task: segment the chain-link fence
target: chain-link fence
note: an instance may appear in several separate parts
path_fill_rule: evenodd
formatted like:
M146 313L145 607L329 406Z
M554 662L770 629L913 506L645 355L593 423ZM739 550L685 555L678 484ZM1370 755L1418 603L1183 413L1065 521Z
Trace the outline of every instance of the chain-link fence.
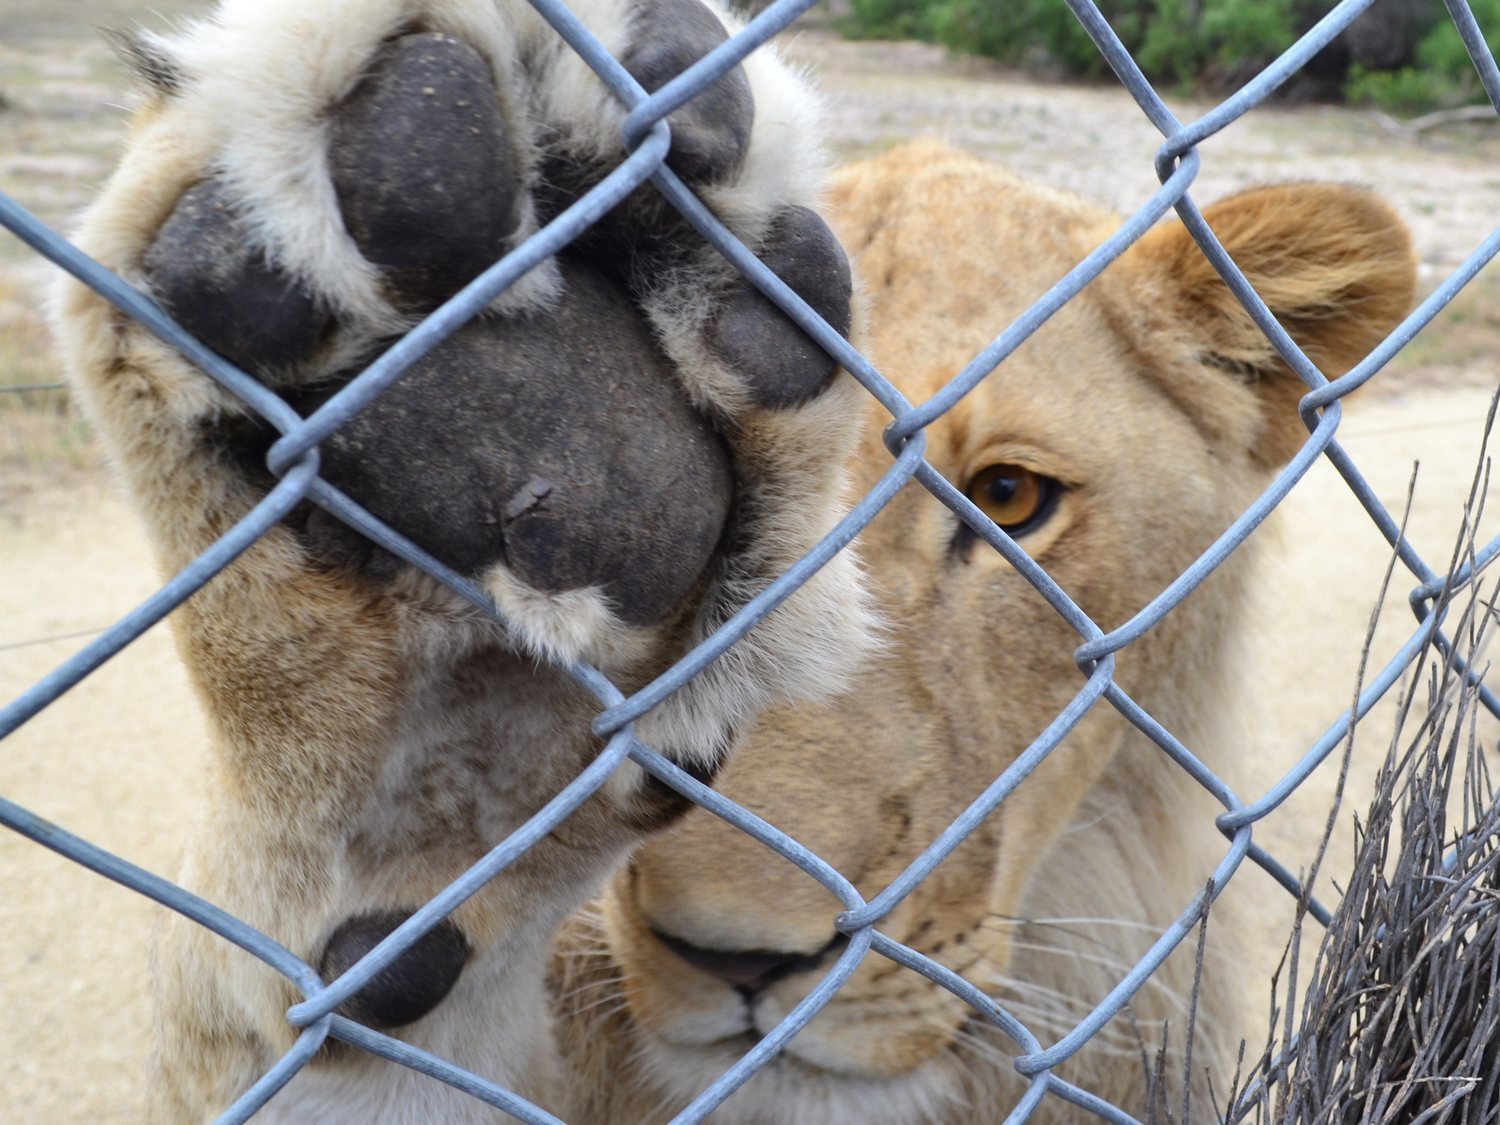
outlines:
M1201 165L1197 146L1259 105L1374 2L1344 0L1258 77L1196 121L1184 124L1166 107L1090 0L1068 0L1068 6L1164 140L1154 157L1161 190L926 402L914 405L737 240L664 164L670 138L662 121L796 19L816 0L778 0L688 70L649 96L559 0L530 2L630 110L623 130L629 157L582 198L356 378L328 405L303 419L265 386L226 363L172 322L157 305L93 262L11 200L0 196L0 223L186 356L281 432L268 460L281 481L249 515L147 601L0 712L0 740L14 732L186 600L305 499L316 503L492 615L495 607L483 591L365 513L318 476L317 445L362 410L413 361L462 325L529 270L563 248L636 187L648 181L712 244L889 410L890 469L827 538L669 672L627 698L597 670L579 665L569 671L600 703L593 729L607 745L594 762L542 810L334 982L324 982L310 966L270 937L181 888L1 799L0 823L196 921L281 972L305 997L286 1014L301 1033L293 1049L246 1092L222 1119L241 1122L257 1111L332 1037L445 1082L528 1123L558 1120L505 1088L336 1014L336 1010L479 888L569 816L627 759L809 873L844 904L834 924L850 940L818 987L676 1119L700 1121L766 1063L824 1007L867 956L888 957L948 989L1015 1042L1015 1067L1031 1083L1013 1118L1022 1121L1046 1098L1061 1098L1110 1122L1132 1118L1053 1073L1121 1010L1189 932L1248 857L1294 895L1303 893L1296 877L1253 841L1253 827L1287 798L1341 742L1353 717L1347 712L1267 793L1245 802L1114 682L1115 655L1152 629L1234 552L1320 458L1330 460L1418 584L1410 598L1420 625L1393 659L1369 680L1354 710L1361 716L1394 684L1430 639L1445 644L1433 604L1443 586L1463 582L1500 552L1500 538L1483 547L1461 573L1442 574L1418 555L1336 438L1344 397L1373 378L1500 250L1498 229L1382 343L1344 376L1329 382L1288 336L1216 240L1189 192ZM1077 632L1081 686L1069 706L894 882L868 901L820 857L691 777L632 736L633 722L717 659L839 551L905 486L926 488L1016 568ZM1127 623L1106 634L1017 546L924 459L923 429L948 411L1147 230L1173 209L1250 315L1308 389L1300 413L1310 435L1293 460L1205 553ZM942 965L877 931L876 926L1046 759L1084 715L1101 700L1121 712L1224 806L1217 823L1228 843L1210 883L1101 1002L1060 1040L1046 1045L1003 1005ZM1500 73L1465 0L1445 0L1493 104L1500 106ZM1483 702L1500 715L1500 701L1486 691ZM1328 910L1314 903L1312 915L1326 924Z

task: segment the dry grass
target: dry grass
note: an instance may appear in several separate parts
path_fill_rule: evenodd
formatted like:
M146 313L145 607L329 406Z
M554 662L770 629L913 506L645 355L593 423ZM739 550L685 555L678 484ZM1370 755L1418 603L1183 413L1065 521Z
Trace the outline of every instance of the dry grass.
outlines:
M99 451L63 390L14 391L5 388L52 385L59 377L49 336L40 311L38 295L30 288L22 288L15 277L0 273L0 474L7 482L0 504L14 502L40 478L59 478L94 469L99 463Z
M1460 292L1429 328L1417 336L1403 353L1402 362L1409 370L1432 367L1478 369L1492 377L1495 357L1500 353L1500 281L1500 273L1492 264Z
M124 114L124 83L109 51L95 29L100 25L129 23L136 5L104 0L65 4L41 0L6 0L0 8L0 190L56 229L66 229L72 216L94 195L114 160ZM53 275L50 267L17 240L0 234L0 476L5 480L0 505L17 503L24 494L45 483L53 485L98 468L100 454L63 391L11 393L4 388L57 383L61 376L44 321L45 293Z
M1307 913L1300 909L1287 957L1272 986L1273 1031L1239 1095L1230 1092L1228 1121L1288 1125L1478 1125L1500 1121L1500 808L1490 771L1491 759L1476 732L1482 677L1489 667L1485 651L1496 621L1497 588L1484 589L1476 578L1463 586L1443 591L1435 606L1455 642L1449 650L1431 643L1412 666L1401 700L1401 717L1367 811L1354 819L1355 860L1339 884L1347 888L1320 943L1305 992L1299 992L1297 949ZM1475 563L1475 536L1489 479L1489 462L1482 459L1450 570Z

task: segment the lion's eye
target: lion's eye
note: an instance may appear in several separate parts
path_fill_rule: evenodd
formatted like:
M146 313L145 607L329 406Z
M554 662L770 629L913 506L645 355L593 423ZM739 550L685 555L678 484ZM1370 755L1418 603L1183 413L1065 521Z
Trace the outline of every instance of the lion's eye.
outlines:
M1003 463L986 467L972 478L966 491L968 498L999 526L1013 536L1023 534L1043 522L1051 513L1061 489L1057 482L1018 465Z

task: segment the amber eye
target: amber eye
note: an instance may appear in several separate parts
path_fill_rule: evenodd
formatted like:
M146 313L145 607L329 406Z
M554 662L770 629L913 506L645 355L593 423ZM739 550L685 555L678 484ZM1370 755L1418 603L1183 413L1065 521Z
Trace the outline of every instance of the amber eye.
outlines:
M1000 527L1012 535L1024 533L1042 522L1051 512L1060 489L1057 482L1016 464L1001 463L987 467L974 476L968 486L966 495L973 503Z

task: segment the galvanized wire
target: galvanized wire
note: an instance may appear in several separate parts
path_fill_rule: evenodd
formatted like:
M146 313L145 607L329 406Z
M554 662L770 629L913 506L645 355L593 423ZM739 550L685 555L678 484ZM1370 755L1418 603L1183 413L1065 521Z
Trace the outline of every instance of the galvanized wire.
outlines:
M305 420L263 384L229 364L182 330L160 307L85 256L10 199L0 195L0 224L172 346L281 433L266 459L280 481L248 515L149 599L0 711L0 740L16 731L186 600L305 499L317 504L498 619L490 597L320 479L317 448L411 366L532 269L576 239L634 189L649 181L725 257L859 381L893 417L884 437L894 459L881 480L819 544L694 650L628 698L596 669L580 663L568 671L600 704L592 728L608 745L553 801L414 914L334 983L274 940L170 882L0 798L1 824L188 917L279 971L304 997L286 1015L302 1032L293 1048L222 1116L224 1122L246 1121L307 1063L328 1036L446 1083L525 1122L554 1123L559 1119L489 1080L335 1014L335 1009L580 806L626 759L814 877L843 905L834 926L850 940L822 981L786 1018L674 1120L699 1122L763 1066L826 1005L868 955L889 958L948 990L1016 1044L1015 1069L1031 1083L1008 1120L1023 1121L1046 1099L1060 1099L1104 1121L1130 1122L1129 1115L1053 1072L1121 1010L1190 931L1247 858L1296 896L1305 892L1294 875L1252 839L1254 826L1289 797L1345 738L1351 724L1387 693L1442 627L1432 600L1445 583L1462 583L1500 551L1498 538L1453 576L1427 565L1336 438L1343 397L1371 379L1500 251L1498 229L1390 335L1347 374L1330 382L1290 338L1215 238L1189 192L1204 160L1197 147L1261 103L1370 6L1373 0L1344 0L1257 77L1199 119L1185 125L1167 108L1091 0L1066 3L1164 140L1152 157L1162 187L927 401L913 406L866 358L750 252L664 163L672 142L666 119L813 5L816 0L775 0L740 32L650 95L559 0L529 0L628 110L622 132L628 157L592 190L438 309ZM803 845L698 781L634 737L632 723L708 667L844 547L903 487L928 490L1020 573L1078 634L1079 691L1033 743L892 882L868 902L845 876ZM1254 321L1309 390L1300 407L1309 437L1290 462L1217 541L1128 622L1106 633L1013 541L926 461L923 429L951 409L1169 210L1174 210ZM1112 706L1223 806L1216 822L1227 844L1210 881L1096 1007L1056 1042L1045 1044L1001 1003L943 966L874 928L1021 785L1090 710ZM1331 462L1418 584L1411 598L1419 626L1346 712L1279 781L1253 800L1242 799L1114 681L1115 655L1152 630L1237 549L1318 460ZM1500 107L1500 73L1465 0L1444 0L1490 97ZM0 389L20 393L59 389L49 384ZM1326 924L1329 909L1313 900L1311 916ZM1500 715L1500 703L1486 688L1483 703Z

